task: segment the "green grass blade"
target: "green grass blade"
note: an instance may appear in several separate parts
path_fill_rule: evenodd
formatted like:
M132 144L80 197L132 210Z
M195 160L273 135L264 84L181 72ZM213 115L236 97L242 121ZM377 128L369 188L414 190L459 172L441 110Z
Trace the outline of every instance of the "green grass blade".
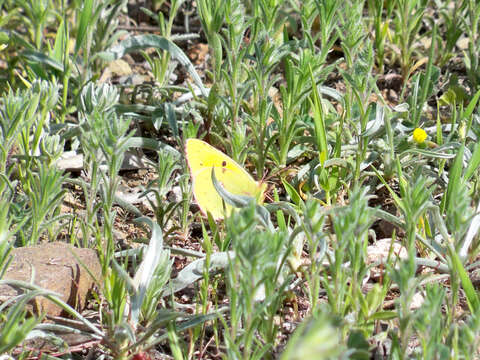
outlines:
M79 25L77 33L76 41L75 46L75 55L77 54L82 46L87 33L88 28L90 20L92 17L93 0L85 0L83 8L81 12Z
M466 170L465 171L464 177L466 181L470 180L474 173L478 168L480 164L480 144L477 143L475 147L474 151L468 165Z
M53 51L51 55L54 60L60 63L62 63L65 46L69 47L66 44L68 37L65 31L65 27L63 19L60 23L58 30L56 34L55 39Z
M459 277L466 296L468 305L472 313L477 313L479 309L480 304L480 300L470 279L467 272L464 267L458 255L453 248L450 248L451 258L453 262L454 267Z
M451 169L449 172L449 180L445 197L444 205L442 210L449 207L451 203L452 199L451 199L454 188L461 185L460 183L461 177L463 160L464 154L464 150L465 146L462 143L458 151Z
M469 119L471 115L472 115L475 108L480 97L480 89L473 97L469 104L465 110L463 114L463 118L465 119Z
M317 89L317 86L313 74L311 67L310 70L310 74L312 86L312 93L313 101L310 99L310 103L313 109L313 113L315 130L320 162L323 165L326 160L328 160L328 153L326 131L323 115L323 111L321 103L321 99Z

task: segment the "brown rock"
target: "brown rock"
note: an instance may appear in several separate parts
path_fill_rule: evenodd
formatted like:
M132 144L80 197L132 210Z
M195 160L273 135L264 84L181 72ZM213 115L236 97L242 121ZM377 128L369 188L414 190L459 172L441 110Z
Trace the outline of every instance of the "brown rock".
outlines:
M91 249L76 248L69 244L61 242L52 242L39 245L12 249L13 258L2 280L17 280L30 282L33 273L34 275L33 283L40 287L54 292L60 295L61 299L71 306L79 310L84 308L88 293L95 284L92 278L84 267L85 265L97 280L101 278L101 266L96 252ZM37 297L30 308L36 313L44 313L54 316L63 315L63 309L43 297ZM25 290L15 288L8 285L0 285L0 303L14 296L21 294ZM78 257L79 261L73 256L72 251Z

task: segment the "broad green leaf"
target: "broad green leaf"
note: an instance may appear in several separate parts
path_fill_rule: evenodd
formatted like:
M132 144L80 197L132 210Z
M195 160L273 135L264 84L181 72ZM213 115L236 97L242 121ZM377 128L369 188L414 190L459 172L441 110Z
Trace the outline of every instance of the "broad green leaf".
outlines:
M370 317L370 320L383 320L385 321L392 320L398 317L398 315L396 311L381 311L377 312Z
M152 138L140 137L130 137L127 141L125 146L130 148L135 147L148 149L156 151L166 151L170 153L177 158L180 158L180 153L174 148L170 146Z
M202 258L194 261L189 264L178 273L177 277L170 282L167 286L167 290L166 294L173 294L189 286L202 278L205 266L206 258ZM209 261L209 271L216 271L224 269L228 266L229 258L232 258L236 255L231 251L229 252L219 252L211 254Z
M207 96L207 92L198 74L189 59L184 53L176 44L164 37L159 36L157 35L150 34L146 35L139 35L128 38L122 41L108 50L97 55L107 61L112 61L123 57L125 54L149 48L157 48L169 52L172 57L177 59L183 66L185 66L204 96Z
M381 104L376 104L376 110L375 119L368 122L367 125L366 130L359 136L363 137L369 137L375 134L381 127L384 123L384 108Z
M303 202L300 196L294 187L289 183L283 180L282 181L282 182L286 191L290 197L293 203L297 205L301 204Z
M151 239L148 246L144 251L144 257L133 278L134 292L131 296L131 303L132 321L135 325L138 320L143 301L152 279L155 273L156 268L161 260L163 251L163 240L162 231L156 222L154 222L149 218L141 218L141 220L147 223L151 229Z
M63 72L64 69L62 64L57 61L54 59L40 52L32 50L25 50L20 54L28 60L36 64L40 64L45 65L59 71Z
M441 159L450 159L455 157L455 154L449 153L444 153L439 151L435 151L417 148L410 148L400 154L400 158L403 158L403 156L410 153L422 155L426 157Z

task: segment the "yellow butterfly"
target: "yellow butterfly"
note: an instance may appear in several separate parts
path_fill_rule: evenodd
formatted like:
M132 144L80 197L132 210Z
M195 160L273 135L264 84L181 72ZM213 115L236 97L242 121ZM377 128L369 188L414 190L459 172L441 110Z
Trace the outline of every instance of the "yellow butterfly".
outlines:
M194 197L201 210L204 215L209 211L215 220L222 219L231 212L232 208L229 204L225 203L226 215L225 213L222 199L214 187L212 180L212 168L214 169L215 177L225 190L235 195L244 195L256 198L258 203L262 203L267 184L256 182L249 173L232 159L223 153L202 140L194 139L188 139L186 142L186 156L192 178Z

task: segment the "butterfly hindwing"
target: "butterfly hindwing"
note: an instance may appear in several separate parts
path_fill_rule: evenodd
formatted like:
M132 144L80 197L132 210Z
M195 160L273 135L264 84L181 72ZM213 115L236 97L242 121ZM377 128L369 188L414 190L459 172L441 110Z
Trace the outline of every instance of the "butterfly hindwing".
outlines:
M240 165L223 153L203 141L196 139L188 139L186 143L186 155L192 178L194 195L197 203L204 214L210 212L214 219L220 219L224 217L224 211L222 199L214 187L211 176L212 168L215 170L215 176L220 184L229 192L236 195L244 195L256 198L260 201L263 201L263 196L264 186L257 183ZM226 206L227 213L232 210L228 203Z

